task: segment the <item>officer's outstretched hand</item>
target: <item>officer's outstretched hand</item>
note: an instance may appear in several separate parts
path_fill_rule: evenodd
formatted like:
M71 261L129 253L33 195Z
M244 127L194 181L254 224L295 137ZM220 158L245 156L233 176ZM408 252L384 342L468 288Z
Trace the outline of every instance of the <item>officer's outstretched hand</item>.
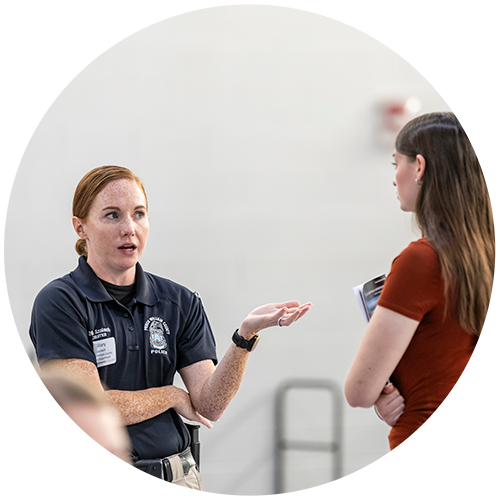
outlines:
M312 303L308 303L301 305L299 301L290 301L276 304L267 304L254 309L244 320L239 330L239 334L244 337L249 338L257 333L261 330L274 326L288 326L302 317L311 307Z

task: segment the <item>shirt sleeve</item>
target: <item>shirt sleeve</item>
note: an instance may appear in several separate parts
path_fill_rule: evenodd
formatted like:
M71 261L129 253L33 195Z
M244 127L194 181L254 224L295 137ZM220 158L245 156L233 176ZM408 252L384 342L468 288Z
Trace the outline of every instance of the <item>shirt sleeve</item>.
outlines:
M32 311L30 330L30 337L34 345L39 363L53 359L66 359L75 358L87 360L96 364L96 359L88 337L88 314L86 305L84 300L77 296L76 292L61 281L56 280L50 283L40 291L35 300Z
M190 307L187 313L186 321L178 342L177 370L203 360L210 359L217 365L216 346L214 337L200 297L196 293L192 293Z
M430 243L425 240L420 240L410 244L399 256L394 259L390 272L386 279L378 305L389 309L420 322L426 314L437 305L443 292L443 284L438 254Z

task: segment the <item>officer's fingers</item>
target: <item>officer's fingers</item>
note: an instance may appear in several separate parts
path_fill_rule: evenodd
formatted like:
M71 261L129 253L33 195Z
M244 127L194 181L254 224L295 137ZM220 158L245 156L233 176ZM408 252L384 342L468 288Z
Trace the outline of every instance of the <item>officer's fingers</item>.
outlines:
M211 422L202 416L200 414L199 417L200 417L198 421L202 424L206 426L206 427L210 429L214 427L213 426Z
M298 307L300 306L300 302L295 300L291 301L290 301L279 303L274 304L274 307L278 309L289 308L293 308Z
M287 326L291 324L298 319L301 313L301 310L299 309L296 310L291 312L288 312L284 317L282 322L283 324L283 320Z
M295 320L296 321L301 318L309 311L312 306L312 304L310 303L306 305L305 305L300 308L298 316Z
M203 420L205 421L199 422L201 423L207 427L208 429L212 429L213 427L213 425L207 420Z
M288 326L299 319L310 309L311 305L306 305L284 315L282 321L281 319L280 324L283 326Z

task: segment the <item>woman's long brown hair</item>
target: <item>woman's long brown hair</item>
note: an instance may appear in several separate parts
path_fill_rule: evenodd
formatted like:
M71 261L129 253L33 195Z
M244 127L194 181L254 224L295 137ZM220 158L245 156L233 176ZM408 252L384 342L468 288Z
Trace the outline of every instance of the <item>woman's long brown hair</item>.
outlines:
M415 209L416 221L423 234L433 245L439 255L448 303L456 309L462 326L472 334L479 336L485 319L490 299L494 273L495 245L493 217L487 188L479 162L468 138L454 114L449 112L436 112L423 115L412 120L401 130L396 140L396 150L414 161L419 153L425 158L426 165Z

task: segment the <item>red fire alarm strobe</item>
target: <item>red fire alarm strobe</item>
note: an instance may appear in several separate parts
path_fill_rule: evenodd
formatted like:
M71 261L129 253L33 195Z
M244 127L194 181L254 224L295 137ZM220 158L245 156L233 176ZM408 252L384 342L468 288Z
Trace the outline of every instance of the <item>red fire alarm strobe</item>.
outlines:
M405 124L417 115L421 108L421 103L416 97L411 97L406 99L400 99L388 100L381 105L381 133L384 143L394 142L397 134Z

